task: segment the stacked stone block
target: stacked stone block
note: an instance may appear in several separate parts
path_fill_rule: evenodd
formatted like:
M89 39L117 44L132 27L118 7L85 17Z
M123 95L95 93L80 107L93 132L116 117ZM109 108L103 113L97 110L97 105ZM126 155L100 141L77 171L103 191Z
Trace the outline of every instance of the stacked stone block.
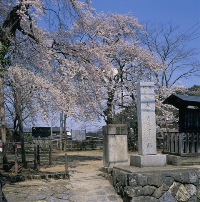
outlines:
M128 157L127 138L127 126L124 124L109 124L103 127L103 164L104 168L111 168L116 165L122 165L120 164L127 165L128 163Z
M131 173L121 170L114 168L112 174L112 179L113 185L118 193L122 196L124 202L177 202L181 201L192 202L197 202L200 195L200 188L199 184L200 172L199 170L189 170L175 171L161 172L155 173L157 172L143 173Z

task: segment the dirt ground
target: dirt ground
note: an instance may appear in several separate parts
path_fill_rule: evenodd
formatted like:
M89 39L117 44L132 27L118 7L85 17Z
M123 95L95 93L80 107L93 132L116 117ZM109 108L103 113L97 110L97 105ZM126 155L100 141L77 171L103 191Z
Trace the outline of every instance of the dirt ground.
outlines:
M59 172L64 172L65 170L65 154L67 154L68 162L68 171L70 172L74 172L74 171L78 172L84 169L89 171L92 169L99 169L103 166L103 162L102 158L103 154L102 150L89 150L85 151L77 151L59 152L59 151L53 154L53 165L49 166L44 166L39 169L40 172L52 172L50 173Z
M116 193L113 187L107 179L106 174L101 171L102 169L103 163L102 159L103 153L101 150L91 150L89 151L76 151L62 152L58 151L53 153L53 158L51 167L41 162L42 165L40 166L39 173L57 173L65 171L65 154L67 154L68 160L68 168L70 179L60 179L56 180L52 179L44 180L28 180L16 183L8 183L3 187L3 191L8 202L14 201L27 202L90 202L108 202L112 201L117 202L122 202L122 200Z
M28 154L26 158L28 163L27 165L27 169L26 169L22 167L20 162L19 163L19 170L18 174L26 176L27 175L36 175L44 173L50 173L54 174L59 173L63 173L68 170L70 172L74 172L74 170L84 169L88 169L88 170L96 168L97 169L102 167L103 166L103 162L102 158L103 154L102 150L86 150L79 151L81 150L63 152L63 151L58 150L54 150L52 153L52 163L53 164L49 165L49 153L47 152L42 152L40 155L40 165L38 165L38 170L34 170L34 155L32 154ZM0 171L0 175L3 176L11 176L9 177L15 176L14 171L14 160L15 158L13 154L10 154L6 157L8 158L8 162L12 164L12 167L9 172L5 172L3 171L3 167L1 165ZM67 167L65 166L66 164L66 154L67 156ZM19 155L19 157L19 162L21 159Z

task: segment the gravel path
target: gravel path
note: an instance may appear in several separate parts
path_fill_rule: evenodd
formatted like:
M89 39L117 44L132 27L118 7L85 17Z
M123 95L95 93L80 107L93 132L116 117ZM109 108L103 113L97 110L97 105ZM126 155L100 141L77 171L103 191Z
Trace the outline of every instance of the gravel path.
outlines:
M105 179L104 174L99 170L102 166L102 159L101 161L102 153L99 151L92 152L87 151L85 152L76 152L68 153L70 160L69 164L70 180L36 180L26 181L18 183L12 184L7 184L3 187L3 191L5 195L8 202L102 202L122 202L122 199L115 193L114 189L107 179ZM62 168L62 164L57 167L59 170ZM56 169L54 167L54 172ZM64 164L63 167L64 170Z

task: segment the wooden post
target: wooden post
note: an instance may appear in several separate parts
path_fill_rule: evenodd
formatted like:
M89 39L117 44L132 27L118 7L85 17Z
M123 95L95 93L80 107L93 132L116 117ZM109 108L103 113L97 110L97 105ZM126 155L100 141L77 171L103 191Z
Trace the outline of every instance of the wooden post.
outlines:
M173 135L174 134L170 133L170 153L172 153L173 145Z
M163 135L163 152L166 152L167 150L167 134L165 132Z
M58 140L56 140L56 147L58 150L59 147Z
M172 152L175 153L175 146L176 148L175 141L175 135L176 134L172 133Z
M178 137L179 145L179 151L178 151L180 156L181 156L184 150L183 145L184 145L183 140L183 133L179 133L179 139Z
M168 134L167 135L167 152L170 152L170 136L172 135Z
M176 133L175 134L175 153L178 154L179 152L178 148L179 150L178 146L179 148L178 135L180 134Z
M200 153L200 133L198 131L197 134L197 153Z
M184 142L183 141L183 137L182 133L179 132L179 154L180 156L183 152Z
M186 146L185 153L188 154L189 154L189 144L190 140L189 133L185 133L186 137Z
M19 174L18 173L18 167L19 169L18 162L18 157L17 148L17 144L15 144L15 166L14 167L15 171L15 175Z
M38 144L37 147L37 164L40 165L40 149Z
M34 148L34 169L37 170L38 169L37 160L37 145L35 145Z
M68 157L66 153L65 156L65 172L68 172Z
M52 152L51 143L49 146L49 165L52 165Z

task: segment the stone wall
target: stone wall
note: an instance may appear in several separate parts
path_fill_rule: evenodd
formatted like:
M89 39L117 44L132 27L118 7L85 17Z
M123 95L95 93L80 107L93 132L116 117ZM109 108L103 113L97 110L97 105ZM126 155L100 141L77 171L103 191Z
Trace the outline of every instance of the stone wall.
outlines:
M196 202L200 201L200 171L197 169L188 169L180 170L177 168L176 170L152 172L146 172L142 173L142 172L133 173L122 170L117 168L113 168L111 175L111 179L116 192L122 196L124 202L176 202L183 201L192 202Z

